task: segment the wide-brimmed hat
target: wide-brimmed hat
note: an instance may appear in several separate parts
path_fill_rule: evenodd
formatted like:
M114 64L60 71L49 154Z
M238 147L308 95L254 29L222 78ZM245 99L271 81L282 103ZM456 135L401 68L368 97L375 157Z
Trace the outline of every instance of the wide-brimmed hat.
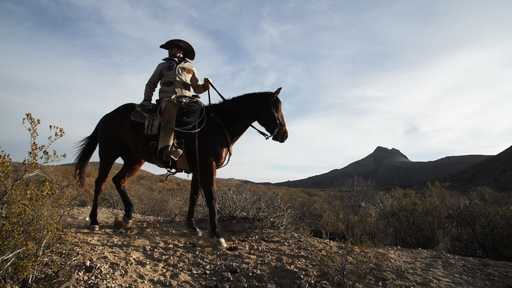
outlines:
M188 59L190 60L194 60L195 58L195 52L192 46L187 42L183 40L179 39L172 39L161 45L160 48L168 50L174 47L178 47L182 49L183 51L183 56Z

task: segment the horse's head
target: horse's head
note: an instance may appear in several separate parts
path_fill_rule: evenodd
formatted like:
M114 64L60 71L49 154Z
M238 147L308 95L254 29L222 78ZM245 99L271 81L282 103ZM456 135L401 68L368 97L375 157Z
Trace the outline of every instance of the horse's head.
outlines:
M288 136L288 132L286 126L283 114L281 109L282 105L280 100L278 96L282 88L278 88L274 93L269 93L271 94L270 101L264 105L259 118L257 122L266 129L267 132L271 134L273 140L281 143L285 142Z

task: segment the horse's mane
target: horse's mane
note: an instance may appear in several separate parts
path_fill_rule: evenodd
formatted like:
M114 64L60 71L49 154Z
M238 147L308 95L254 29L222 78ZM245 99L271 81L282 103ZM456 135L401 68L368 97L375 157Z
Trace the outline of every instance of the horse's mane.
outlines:
M207 115L214 114L222 118L225 122L239 121L241 115L245 115L247 112L252 113L262 110L263 103L266 103L265 99L269 99L273 92L257 92L255 93L250 93L238 96L222 101L218 103L206 106L206 111ZM236 111L237 113L233 113Z
M249 93L242 95L223 100L217 103L213 104L207 106L211 112L215 113L216 112L221 112L227 109L233 109L237 110L248 105L252 107L256 107L262 104L259 103L264 103L266 102L261 100L268 98L274 93L270 92L256 92L254 93Z

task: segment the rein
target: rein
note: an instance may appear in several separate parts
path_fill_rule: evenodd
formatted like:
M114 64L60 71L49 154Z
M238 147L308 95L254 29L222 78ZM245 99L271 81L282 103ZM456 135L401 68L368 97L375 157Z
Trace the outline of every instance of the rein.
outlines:
M214 85L210 82L210 85L217 93L227 106L234 112L235 112L239 119L246 123L247 124L254 129L267 140L271 137L274 135L269 135L256 127L252 124L247 122L246 120L241 117L240 116L238 112L231 107L221 93L216 89ZM211 105L210 93L208 89L208 93L210 104Z

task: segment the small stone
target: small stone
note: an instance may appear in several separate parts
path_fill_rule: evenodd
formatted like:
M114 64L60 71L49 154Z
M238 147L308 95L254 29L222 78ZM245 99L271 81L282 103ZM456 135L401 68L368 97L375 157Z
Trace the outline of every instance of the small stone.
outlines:
M95 269L94 266L90 265L86 266L85 265L84 272L87 273L92 273L94 270Z
M229 269L229 272L232 276L234 274L238 274L240 273L240 269L237 267L233 267Z
M226 250L231 252L238 251L239 249L239 247L235 245L230 245L232 246L228 246L226 249Z
M248 281L247 280L241 276L238 277L238 282L244 284Z
M233 279L231 275L232 274L227 273L223 273L223 280L226 281L232 281Z

